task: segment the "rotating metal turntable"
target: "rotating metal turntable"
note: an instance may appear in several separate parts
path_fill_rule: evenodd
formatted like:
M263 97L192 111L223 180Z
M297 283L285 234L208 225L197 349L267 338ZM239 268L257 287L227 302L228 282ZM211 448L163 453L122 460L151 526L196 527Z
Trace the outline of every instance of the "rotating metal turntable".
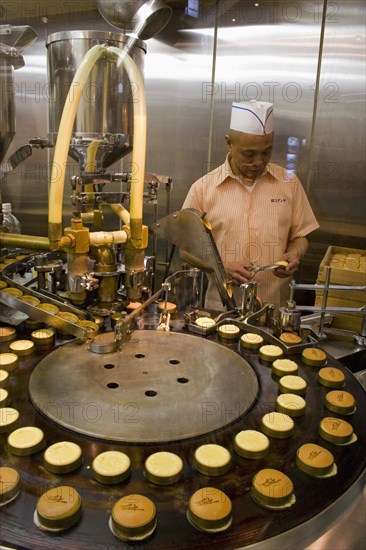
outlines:
M164 548L186 550L210 548L258 550L284 548L303 548L322 534L359 495L364 485L366 432L364 426L365 391L350 372L328 355L328 367L341 369L345 377L345 388L356 398L357 410L347 419L352 425L358 441L348 445L335 445L321 439L318 430L321 419L329 413L323 404L328 389L317 381L318 369L304 364L299 353L293 357L299 366L299 373L307 382L305 415L295 419L295 432L287 439L271 438L269 455L259 460L244 459L235 452L233 444L236 433L246 429L260 429L262 414L273 411L278 393L278 383L269 366L261 362L256 352L239 350L238 343L221 344L215 334L206 339L184 333L137 330L119 352L104 354L92 353L86 344L65 344L52 351L23 357L16 375L12 376L12 404L20 411L23 424L43 429L48 446L65 440L80 444L84 461L78 469L67 474L56 475L45 468L42 451L26 458L14 456L7 447L7 434L0 434L4 451L1 462L16 469L23 481L22 498L18 498L3 510L2 539L7 547L49 549L53 541L32 522L38 496L55 485L66 484L79 490L83 500L83 515L79 524L61 534L58 543L65 547L83 549L128 548L131 544L118 541L108 527L108 519L113 503L126 494L144 494L156 504L159 525L147 545L151 550ZM231 498L233 506L233 523L227 531L213 535L199 532L187 522L186 511L190 497L197 489L208 485L220 488ZM296 502L292 507L274 512L263 508L252 499L250 489L254 475L263 467L279 469L294 482ZM328 478L314 478L298 469L295 460L297 449L308 442L318 443L333 452L338 474ZM92 478L91 465L97 455L108 450L119 450L128 455L132 466L130 476L120 484L108 486L97 482ZM144 473L144 462L153 452L170 451L180 456L184 464L182 478L172 486L159 486L149 482ZM193 457L198 446L212 443L222 445L233 455L231 469L223 475L209 478L196 470ZM170 427L174 426L174 440L168 441ZM156 424L150 435L145 423ZM206 416L201 415L201 404L206 404ZM188 420L195 416L196 420L191 426ZM168 396L174 389L175 399ZM107 441L108 436L121 438Z

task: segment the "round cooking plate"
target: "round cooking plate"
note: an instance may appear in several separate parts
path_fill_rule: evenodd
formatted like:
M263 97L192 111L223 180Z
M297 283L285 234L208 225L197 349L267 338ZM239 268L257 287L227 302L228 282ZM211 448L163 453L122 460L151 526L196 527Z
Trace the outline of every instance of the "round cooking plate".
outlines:
M218 344L195 336L178 333L140 330L133 333L131 338L119 351L106 354L92 353L88 343L82 345L71 343L58 348L41 360L31 375L29 389L32 402L44 415L61 425L76 432L107 440L139 443L173 441L203 435L232 423L249 410L257 398L259 387L255 372L246 360L233 351Z

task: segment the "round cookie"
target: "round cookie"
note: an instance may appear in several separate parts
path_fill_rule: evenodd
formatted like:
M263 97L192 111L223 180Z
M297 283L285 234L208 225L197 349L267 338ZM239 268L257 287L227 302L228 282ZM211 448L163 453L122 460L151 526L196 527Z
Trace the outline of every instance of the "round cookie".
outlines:
M207 317L199 317L195 320L195 324L200 327L203 328L208 329L213 327L217 324L216 323L213 318Z
M53 531L59 531L68 529L75 525L81 517L82 509L82 503L80 495L73 487L67 486L57 486L45 492L38 500L35 515L35 523L42 529Z
M10 400L9 393L6 389L0 387L0 408L7 406Z
M264 415L262 419L262 429L265 434L276 439L285 439L286 437L290 437L295 428L295 424L291 417L287 414L276 412L271 412Z
M0 410L0 433L10 432L17 428L20 422L20 416L18 410L11 407L2 407Z
M129 302L126 306L126 310L129 312L131 312L139 308L142 304L141 302ZM159 306L158 307L159 309Z
M339 390L332 390L326 394L325 399L325 406L331 411L340 414L351 414L355 412L356 406L356 401L353 395L347 391Z
M57 306L51 303L46 303L40 303L38 306L39 309L49 314L56 315L58 314L60 310L59 309Z
M3 290L1 291L8 294L16 298L20 298L23 294L23 293L20 289L13 287L7 287L0 290Z
M290 332L283 332L279 337L280 340L287 345L293 345L300 344L302 341L301 337L298 334Z
M297 449L296 458L296 464L301 470L310 475L317 476L323 476L332 472L334 464L334 458L332 453L323 447L313 443L306 443Z
M131 472L131 463L129 457L124 453L117 451L107 451L102 453L101 453L95 457L92 464L93 476L96 481L105 484L116 484L125 480Z
M292 360L284 358L285 359L276 359L272 364L272 373L276 376L281 377L283 376L293 374L291 375L297 374L298 370L298 366L296 362Z
M57 317L58 317L67 323L75 324L79 324L79 319L77 315L67 311L60 311L57 313ZM57 327L57 331L62 337L66 337L69 333L69 329L67 325L63 326L63 327L59 326Z
M221 338L226 339L236 339L238 338L240 334L240 330L236 325L232 324L224 324L218 327L218 334Z
M232 522L232 504L230 498L223 492L217 488L209 487L203 487L198 490L191 496L187 513L187 517L190 523L198 530L208 532L218 532L223 531L229 528Z
M261 425L264 433L269 436L278 439L282 439L287 438L291 436L294 430L295 425L294 422L290 416L286 414L278 412L270 412L263 416Z
M167 302L164 301L160 302L159 301L157 308L159 312L165 312L165 311L171 314L175 313L177 309L177 305L171 302Z
M22 456L27 456L36 453L44 448L46 444L43 431L37 427L31 426L25 426L27 427L22 427L15 430L8 436L7 441L10 452L15 455Z
M321 420L319 427L319 433L322 438L332 443L339 444L351 443L354 434L353 427L349 423L341 419L333 417L326 417Z
M278 346L274 345L264 345L259 348L259 356L262 360L270 362L272 362L282 357L283 353L282 349Z
M8 372L10 372L16 369L19 364L19 359L17 354L13 353L1 353L0 356L0 363L1 369L5 370Z
M282 393L291 393L299 395L303 395L306 393L307 383L302 377L294 375L286 375L281 377L279 381L279 391Z
M81 320L78 322L79 326L80 326L86 330L87 336L91 338L92 337L96 335L99 331L99 325L96 323L92 321L88 320Z
M296 394L286 393L282 393L277 397L276 404L276 411L281 413L285 413L291 417L297 417L301 416L305 413L306 407L306 401L300 396Z
M274 263L276 263L278 267L284 267L284 268L288 266L288 262L284 260L280 260L276 262Z
M294 500L293 489L293 484L290 478L280 471L278 470L268 468L260 470L253 478L252 483L252 491L251 493L254 500L263 506L273 508L287 506L293 504Z
M38 349L46 349L54 344L55 336L55 331L50 328L42 328L37 330L32 331L31 336L32 341L35 343Z
M182 474L183 470L183 462L179 456L173 453L163 451L154 453L147 458L145 462L145 472L146 476L152 483L160 485L169 485L178 481Z
M61 441L63 442L58 442L48 447L44 454L44 462L46 469L54 473L62 474L71 472L77 468L82 464L82 451L79 445L68 441Z
M194 463L197 470L204 475L213 476L218 476L227 472L231 465L231 454L225 447L215 444L205 444L197 448L194 453Z
M130 494L119 499L114 505L112 509L109 525L114 535L122 540L129 541L141 541L151 536L155 529L157 524L155 504L148 498L143 495L137 494Z
M40 304L40 300L36 297L31 295L24 295L19 299L23 302L33 306L36 307Z
M318 348L307 348L302 351L302 361L307 365L316 367L320 367L325 366L327 362L327 358L326 353L322 350Z
M13 340L16 336L17 335L16 330L14 327L6 326L0 326L0 342L5 342Z
M254 430L244 430L236 434L234 441L234 447L236 452L241 456L245 458L252 459L259 459L263 458L268 454L269 450L270 444L269 440L267 436L261 432Z
M79 320L78 316L76 314L66 311L61 311L56 315L62 319L70 323L78 324Z
M318 373L318 382L324 386L332 388L342 388L345 383L345 376L343 372L339 369L331 367L325 367L320 369Z
M33 341L27 339L24 339L20 340L16 340L10 343L9 346L9 350L19 356L24 356L32 354L34 350L35 346Z
M244 347L250 349L258 349L263 343L264 342L263 337L258 334L252 333L246 333L241 336L240 340L240 344Z
M0 506L4 505L10 502L16 498L19 493L20 489L20 477L18 473L14 468L4 466L0 466Z
M2 388L6 387L9 380L9 372L3 369L0 369L0 388ZM0 364L1 366L1 361Z

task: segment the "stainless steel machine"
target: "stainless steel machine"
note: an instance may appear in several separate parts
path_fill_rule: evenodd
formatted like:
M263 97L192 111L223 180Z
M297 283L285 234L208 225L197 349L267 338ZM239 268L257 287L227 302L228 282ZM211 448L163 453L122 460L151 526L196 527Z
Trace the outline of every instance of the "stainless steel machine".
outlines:
M140 39L148 39L157 18L141 17L141 8L164 10L160 2L137 2L132 16L139 29L137 37L115 32L66 31L47 36L48 71L51 94L47 140L32 140L9 159L9 171L37 148L53 150L49 195L48 236L1 234L2 246L13 249L2 257L1 322L16 328L18 338L30 340L34 327L53 327L57 337L50 348L35 347L34 353L21 357L19 372L14 372L12 404L21 411L23 424L42 427L48 443L68 439L81 443L84 461L79 470L67 476L67 482L82 489L86 509L79 527L60 534L64 546L71 548L115 548L117 543L107 524L111 501L128 492L147 494L155 501L160 514L158 530L147 544L149 548L244 548L262 549L305 545L315 539L362 490L365 469L364 390L351 373L329 354L326 365L344 372L345 388L354 395L358 405L351 418L356 438L349 446L326 444L319 437L319 423L325 414L325 388L319 385L317 369L302 362L302 350L320 345L329 312L325 301L317 317L301 319L302 308L295 303L296 283L292 285L287 307L277 312L272 304L262 304L257 296L255 280L242 287L242 303L236 304L204 212L181 209L153 222L152 233L178 249L185 265L181 272L167 275L157 292L154 288L154 259L145 255L149 234L143 218L144 201L156 201L160 184L170 191L171 178L145 172L146 108L143 74L146 45ZM242 429L260 429L263 414L274 410L279 382L255 351L242 349L238 340L221 340L217 329L228 322L243 332L259 333L266 343L279 346L285 356L296 361L307 386L305 415L297 419L294 435L289 439L272 439L270 456L259 461L244 460L234 452L233 438ZM62 475L51 476L43 469L42 454L14 459L2 434L6 464L18 467L25 481L26 514L19 498L5 512L4 542L10 547L49 548L49 537L35 526L32 519L36 496L32 488L67 483ZM210 535L194 530L185 520L189 495L198 487L210 485L224 488L232 497L235 518L231 530ZM260 467L280 468L295 481L296 505L275 512L258 507L250 497L251 479ZM123 450L130 456L133 466L131 477L119 486L100 486L90 476L91 461L99 453L110 448ZM328 478L311 478L296 468L296 449L308 440L323 443L333 451L339 475ZM144 477L144 461L151 452L165 449L179 454L184 462L184 477L178 484L165 487L154 486ZM233 461L228 476L207 478L196 471L192 458L195 447L204 443L218 443L231 450ZM203 272L215 278L223 304L223 313L203 310ZM78 162L78 174L71 177L71 218L64 227L63 203L68 174L68 156ZM126 31L126 12L114 13L109 2L97 2L105 20ZM132 152L131 170L118 174L111 170L112 163ZM285 331L297 332L302 343L288 346L278 338ZM113 230L104 227L107 210L115 214ZM195 322L203 316L214 320L208 329ZM8 342L2 342L0 352L7 353ZM358 344L364 346L364 326ZM57 309L39 308L40 302ZM128 544L118 541L119 547L128 548ZM329 289L329 279L323 289Z
M11 142L15 134L15 93L13 81L13 71L24 66L24 60L21 53L37 39L37 33L30 26L22 26L0 25L0 81L1 85L0 90L0 121L1 125L0 134L0 182L4 177L2 164Z
M111 312L121 285L121 263L117 258L118 251L116 245L125 243L125 284L129 299L138 299L148 287L148 276L151 287L152 264L147 260L144 266L144 250L147 245L147 228L142 225L142 204L145 194L150 202L156 201L159 184L165 184L168 190L171 184L170 178L146 174L144 168L146 121L146 110L142 76L145 45L138 39L115 33L74 31L50 35L47 41L50 96L49 107L49 131L47 140L33 140L13 154L8 163L14 167L32 152L33 147L54 148L54 156L51 175L49 210L49 238L7 235L2 240L4 245L22 246L39 250L60 250L67 255L67 271L51 265L49 270L56 269L59 289L66 292L71 303L93 307L95 312ZM79 174L71 178L73 216L70 227L63 230L62 208L68 155L79 162ZM133 150L133 117L136 129L131 171L120 174L106 172L108 167ZM103 231L104 209L111 209L116 214L117 230L109 233ZM131 203L132 218L122 203L127 200ZM110 191L107 186L116 181L120 190ZM95 301L95 289L99 295ZM127 63L126 71L122 66Z

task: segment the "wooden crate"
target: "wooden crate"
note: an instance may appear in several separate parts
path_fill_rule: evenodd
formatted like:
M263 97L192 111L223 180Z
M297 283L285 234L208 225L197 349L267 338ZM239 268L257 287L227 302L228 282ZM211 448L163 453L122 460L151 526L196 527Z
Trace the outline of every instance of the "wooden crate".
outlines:
M327 266L331 266L330 284L336 285L361 286L366 286L366 250L353 249L342 247L329 246L319 268L317 280L317 284L324 284ZM366 291L361 291L341 290L343 291L331 290L328 293L327 305L330 307L350 307L359 308L366 305ZM350 314L336 313L334 319L332 326L354 331L359 332L361 328L363 315L359 314ZM322 306L323 291L316 291L315 305ZM336 255L341 255L346 257L346 263L335 262ZM359 255L359 264L357 267L356 259L352 266L351 255Z
M362 314L331 313L335 316L333 317L332 327L345 329L350 330L356 332L360 332L362 324L363 316ZM328 297L327 303L327 307L352 307L359 308L365 305L364 303L355 302L348 300L344 300L340 298L336 298ZM315 306L322 306L322 297L316 295L315 302Z

